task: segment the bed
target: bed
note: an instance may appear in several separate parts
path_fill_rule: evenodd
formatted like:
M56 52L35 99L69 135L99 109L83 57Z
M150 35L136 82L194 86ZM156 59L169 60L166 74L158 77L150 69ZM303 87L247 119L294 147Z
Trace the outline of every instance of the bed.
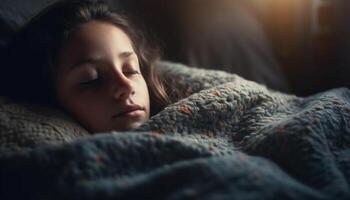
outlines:
M40 108L25 104L19 104L3 97L0 109L0 199L349 199L350 191L348 183L350 178L350 91L345 88L335 89L305 98L269 90L264 86L222 71L193 68L180 64L161 61L158 66L165 78L170 81L176 79L174 83L184 94L184 98L166 108L137 129L121 133L115 132L90 135L81 126L59 111L48 108Z
M216 70L202 69L178 63L163 61L158 63L158 67L166 82L180 90L183 97L155 115L139 128L126 132L107 132L92 135L74 120L61 111L48 107L16 102L0 94L0 199L137 199L341 199L350 199L350 91L346 88L338 88L306 97L300 97L290 94L285 94L244 78L239 75ZM16 0L3 2L0 6L0 35L0 45L5 45L13 30L41 7L54 1L31 1ZM18 5L13 10L5 8L9 4Z

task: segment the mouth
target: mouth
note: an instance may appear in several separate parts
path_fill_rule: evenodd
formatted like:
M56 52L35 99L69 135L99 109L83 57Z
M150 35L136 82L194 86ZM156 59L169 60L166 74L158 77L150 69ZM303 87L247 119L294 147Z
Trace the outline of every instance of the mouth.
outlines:
M129 105L131 106L127 106L122 109L122 111L112 116L112 118L129 117L137 117L141 115L144 111L145 109L142 107L138 105Z

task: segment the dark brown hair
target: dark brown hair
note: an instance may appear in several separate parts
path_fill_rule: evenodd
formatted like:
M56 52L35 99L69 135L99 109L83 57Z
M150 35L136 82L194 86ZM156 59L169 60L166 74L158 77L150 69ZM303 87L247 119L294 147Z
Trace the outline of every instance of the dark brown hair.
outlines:
M35 103L58 105L56 101L52 77L53 70L57 62L58 52L69 38L73 30L80 26L93 20L97 20L110 23L123 30L130 37L136 53L139 59L141 71L149 88L151 104L151 113L154 114L171 102L170 101L162 82L155 68L155 62L158 58L158 53L148 46L144 37L140 30L136 30L126 18L119 14L110 10L106 3L101 1L85 0L65 0L52 5L31 20L21 29L8 46L6 53L6 67L3 67L1 81L1 95L5 95L21 101L27 101Z

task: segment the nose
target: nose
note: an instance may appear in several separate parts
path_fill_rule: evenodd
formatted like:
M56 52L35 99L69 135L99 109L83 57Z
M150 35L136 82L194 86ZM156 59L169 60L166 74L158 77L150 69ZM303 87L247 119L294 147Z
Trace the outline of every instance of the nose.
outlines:
M133 84L128 78L123 75L116 75L112 83L111 89L112 97L115 99L126 99L135 94L135 90Z

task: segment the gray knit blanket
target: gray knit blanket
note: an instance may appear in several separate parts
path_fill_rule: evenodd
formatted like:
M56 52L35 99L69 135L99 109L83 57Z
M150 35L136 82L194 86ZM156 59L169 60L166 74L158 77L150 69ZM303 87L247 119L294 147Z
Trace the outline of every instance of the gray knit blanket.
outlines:
M161 63L160 68L165 79L183 92L187 97L167 107L140 127L129 132L103 133L91 136L71 120L42 112L33 114L34 110L22 105L15 111L13 104L4 101L0 110L0 119L8 121L0 123L0 199L167 199L350 199L350 90L343 88L335 89L305 98L298 97L269 90L263 86L228 73L190 68L182 65L170 63ZM22 125L10 127L10 123ZM46 116L45 120L37 116ZM36 115L35 119L27 119Z

